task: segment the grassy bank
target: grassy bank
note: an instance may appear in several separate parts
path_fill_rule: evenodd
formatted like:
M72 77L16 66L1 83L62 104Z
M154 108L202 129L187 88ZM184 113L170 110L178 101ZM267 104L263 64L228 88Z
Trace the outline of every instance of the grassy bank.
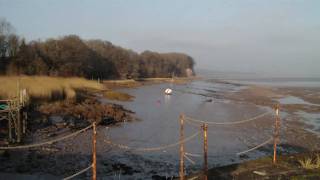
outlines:
M307 153L303 153L287 155L282 155L278 157L276 165L272 163L272 157L266 157L255 160L249 161L239 164L235 164L221 167L213 168L208 171L208 179L239 179L243 180L252 179L288 179L292 180L313 179L320 179L320 156L319 152L309 152ZM188 179L199 180L204 178L204 174L201 172L187 177Z
M77 78L75 77L69 78L53 77L43 76L0 76L0 82L1 86L0 91L0 98L11 98L17 95L17 90L18 88L27 90L29 96L35 98L43 98L50 99L57 96L60 97L70 98L74 98L76 94L76 90L81 89L87 89L102 90L103 86L95 81L87 80L83 78Z

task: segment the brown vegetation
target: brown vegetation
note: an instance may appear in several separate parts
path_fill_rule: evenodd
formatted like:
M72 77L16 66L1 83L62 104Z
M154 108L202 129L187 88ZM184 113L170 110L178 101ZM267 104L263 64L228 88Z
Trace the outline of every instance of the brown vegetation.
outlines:
M105 91L103 94L104 97L110 100L125 101L132 101L134 97L128 94L124 93L111 90L107 90L109 91Z
M104 86L95 81L88 80L81 78L63 78L43 76L0 76L0 82L1 86L0 91L0 97L4 98L8 98L13 97L17 95L17 88L23 89L27 89L28 95L32 98L38 98L51 99L57 97L74 98L76 94L76 90L87 89L102 90Z
M131 114L132 112L125 110L122 106L113 104L102 104L97 101L93 99L87 99L80 103L66 101L62 101L51 103L42 104L38 109L39 112L48 116L53 115L59 115L64 117L71 116L80 119L84 119L90 121L90 122L95 121L99 123L106 119L110 120L111 123L117 122L121 122L125 120L128 121L132 120Z

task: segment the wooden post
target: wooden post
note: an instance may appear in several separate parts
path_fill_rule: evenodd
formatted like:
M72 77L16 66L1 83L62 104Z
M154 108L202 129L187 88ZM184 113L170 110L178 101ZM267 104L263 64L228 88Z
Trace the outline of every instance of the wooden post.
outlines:
M13 120L10 113L8 113L8 136L10 144L12 141L12 120Z
M275 119L274 132L274 148L273 159L273 163L276 164L277 158L277 146L279 135L279 125L280 127L279 119L280 121L279 112L279 105L276 105L275 109L276 115Z
M97 169L96 160L96 133L97 135L96 126L96 122L93 122L93 134L92 138L93 144L92 155L93 153L92 162L93 160L92 167L92 179L95 180L96 180L96 167Z
M22 130L24 135L26 132L27 123L26 125L27 118L27 112L23 112L23 118L22 116L23 122L23 129Z
M203 140L204 145L203 143L204 157L204 167L203 171L204 169L205 180L207 180L208 165L207 152L208 148L207 145L208 147L207 140L207 131L208 127L207 124L203 124L202 129L203 127L203 138L204 142Z
M16 133L17 131L17 142L19 143L21 140L21 124L20 109L20 103L18 102L16 113L17 126L16 129L17 127Z
M182 142L184 138L184 116L182 113L180 116L180 165L179 174L180 180L184 180L184 143Z

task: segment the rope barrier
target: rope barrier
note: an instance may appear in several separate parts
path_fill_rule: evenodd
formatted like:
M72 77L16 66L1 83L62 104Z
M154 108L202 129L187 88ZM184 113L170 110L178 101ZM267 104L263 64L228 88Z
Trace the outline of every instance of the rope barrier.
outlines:
M91 163L91 165L74 174L70 176L63 178L63 180L68 180L73 178L87 171L92 168L93 165Z
M197 132L190 136L186 138L175 143L170 144L158 147L148 148L133 148L122 144L118 144L111 142L113 141L108 140L104 140L104 142L105 142L112 145L113 146L115 146L121 149L129 150L134 151L158 151L173 147L179 145L180 143L184 143L191 140L192 139L197 136L200 132L201 131L197 131Z
M237 153L236 153L238 156L244 154L245 154L252 151L257 149L267 144L273 140L272 136L271 138L270 138L266 141L250 149Z
M252 121L260 118L267 115L267 114L271 114L271 112L266 112L256 116L249 119L242 120L233 122L216 122L204 121L196 119L186 116L185 117L186 120L189 121L200 123L204 123L210 125L231 125L244 123Z
M195 162L185 154L184 155L184 156L187 160L193 164L195 164Z
M185 152L185 156L186 155L194 157L201 157L201 155L197 154L196 154Z
M187 120L186 122L185 120L185 122L195 128L196 126L198 128L202 126L202 124L200 124L200 123Z
M48 141L35 144L25 145L18 146L4 147L0 147L1 150L5 150L20 149L30 148L42 146L48 144L52 144L56 142L64 140L72 137L78 135L78 134L83 132L91 128L92 128L93 125L92 124L87 127L75 132L65 136L52 140Z
M304 130L307 131L308 131L318 136L320 136L320 132L317 132L313 130L307 129L309 130Z

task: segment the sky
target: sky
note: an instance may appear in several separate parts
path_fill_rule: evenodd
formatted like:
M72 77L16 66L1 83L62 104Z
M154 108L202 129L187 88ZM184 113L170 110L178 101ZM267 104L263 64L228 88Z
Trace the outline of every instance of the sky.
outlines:
M60 37L64 35L75 34L85 39L101 39L110 41L117 45L140 52L147 50L162 52L178 52L187 53L195 59L197 68L219 71L253 73L277 76L320 77L320 0L199 0L55 0L0 0L0 17L6 18L16 29L16 33L24 37L28 40L34 40Z

